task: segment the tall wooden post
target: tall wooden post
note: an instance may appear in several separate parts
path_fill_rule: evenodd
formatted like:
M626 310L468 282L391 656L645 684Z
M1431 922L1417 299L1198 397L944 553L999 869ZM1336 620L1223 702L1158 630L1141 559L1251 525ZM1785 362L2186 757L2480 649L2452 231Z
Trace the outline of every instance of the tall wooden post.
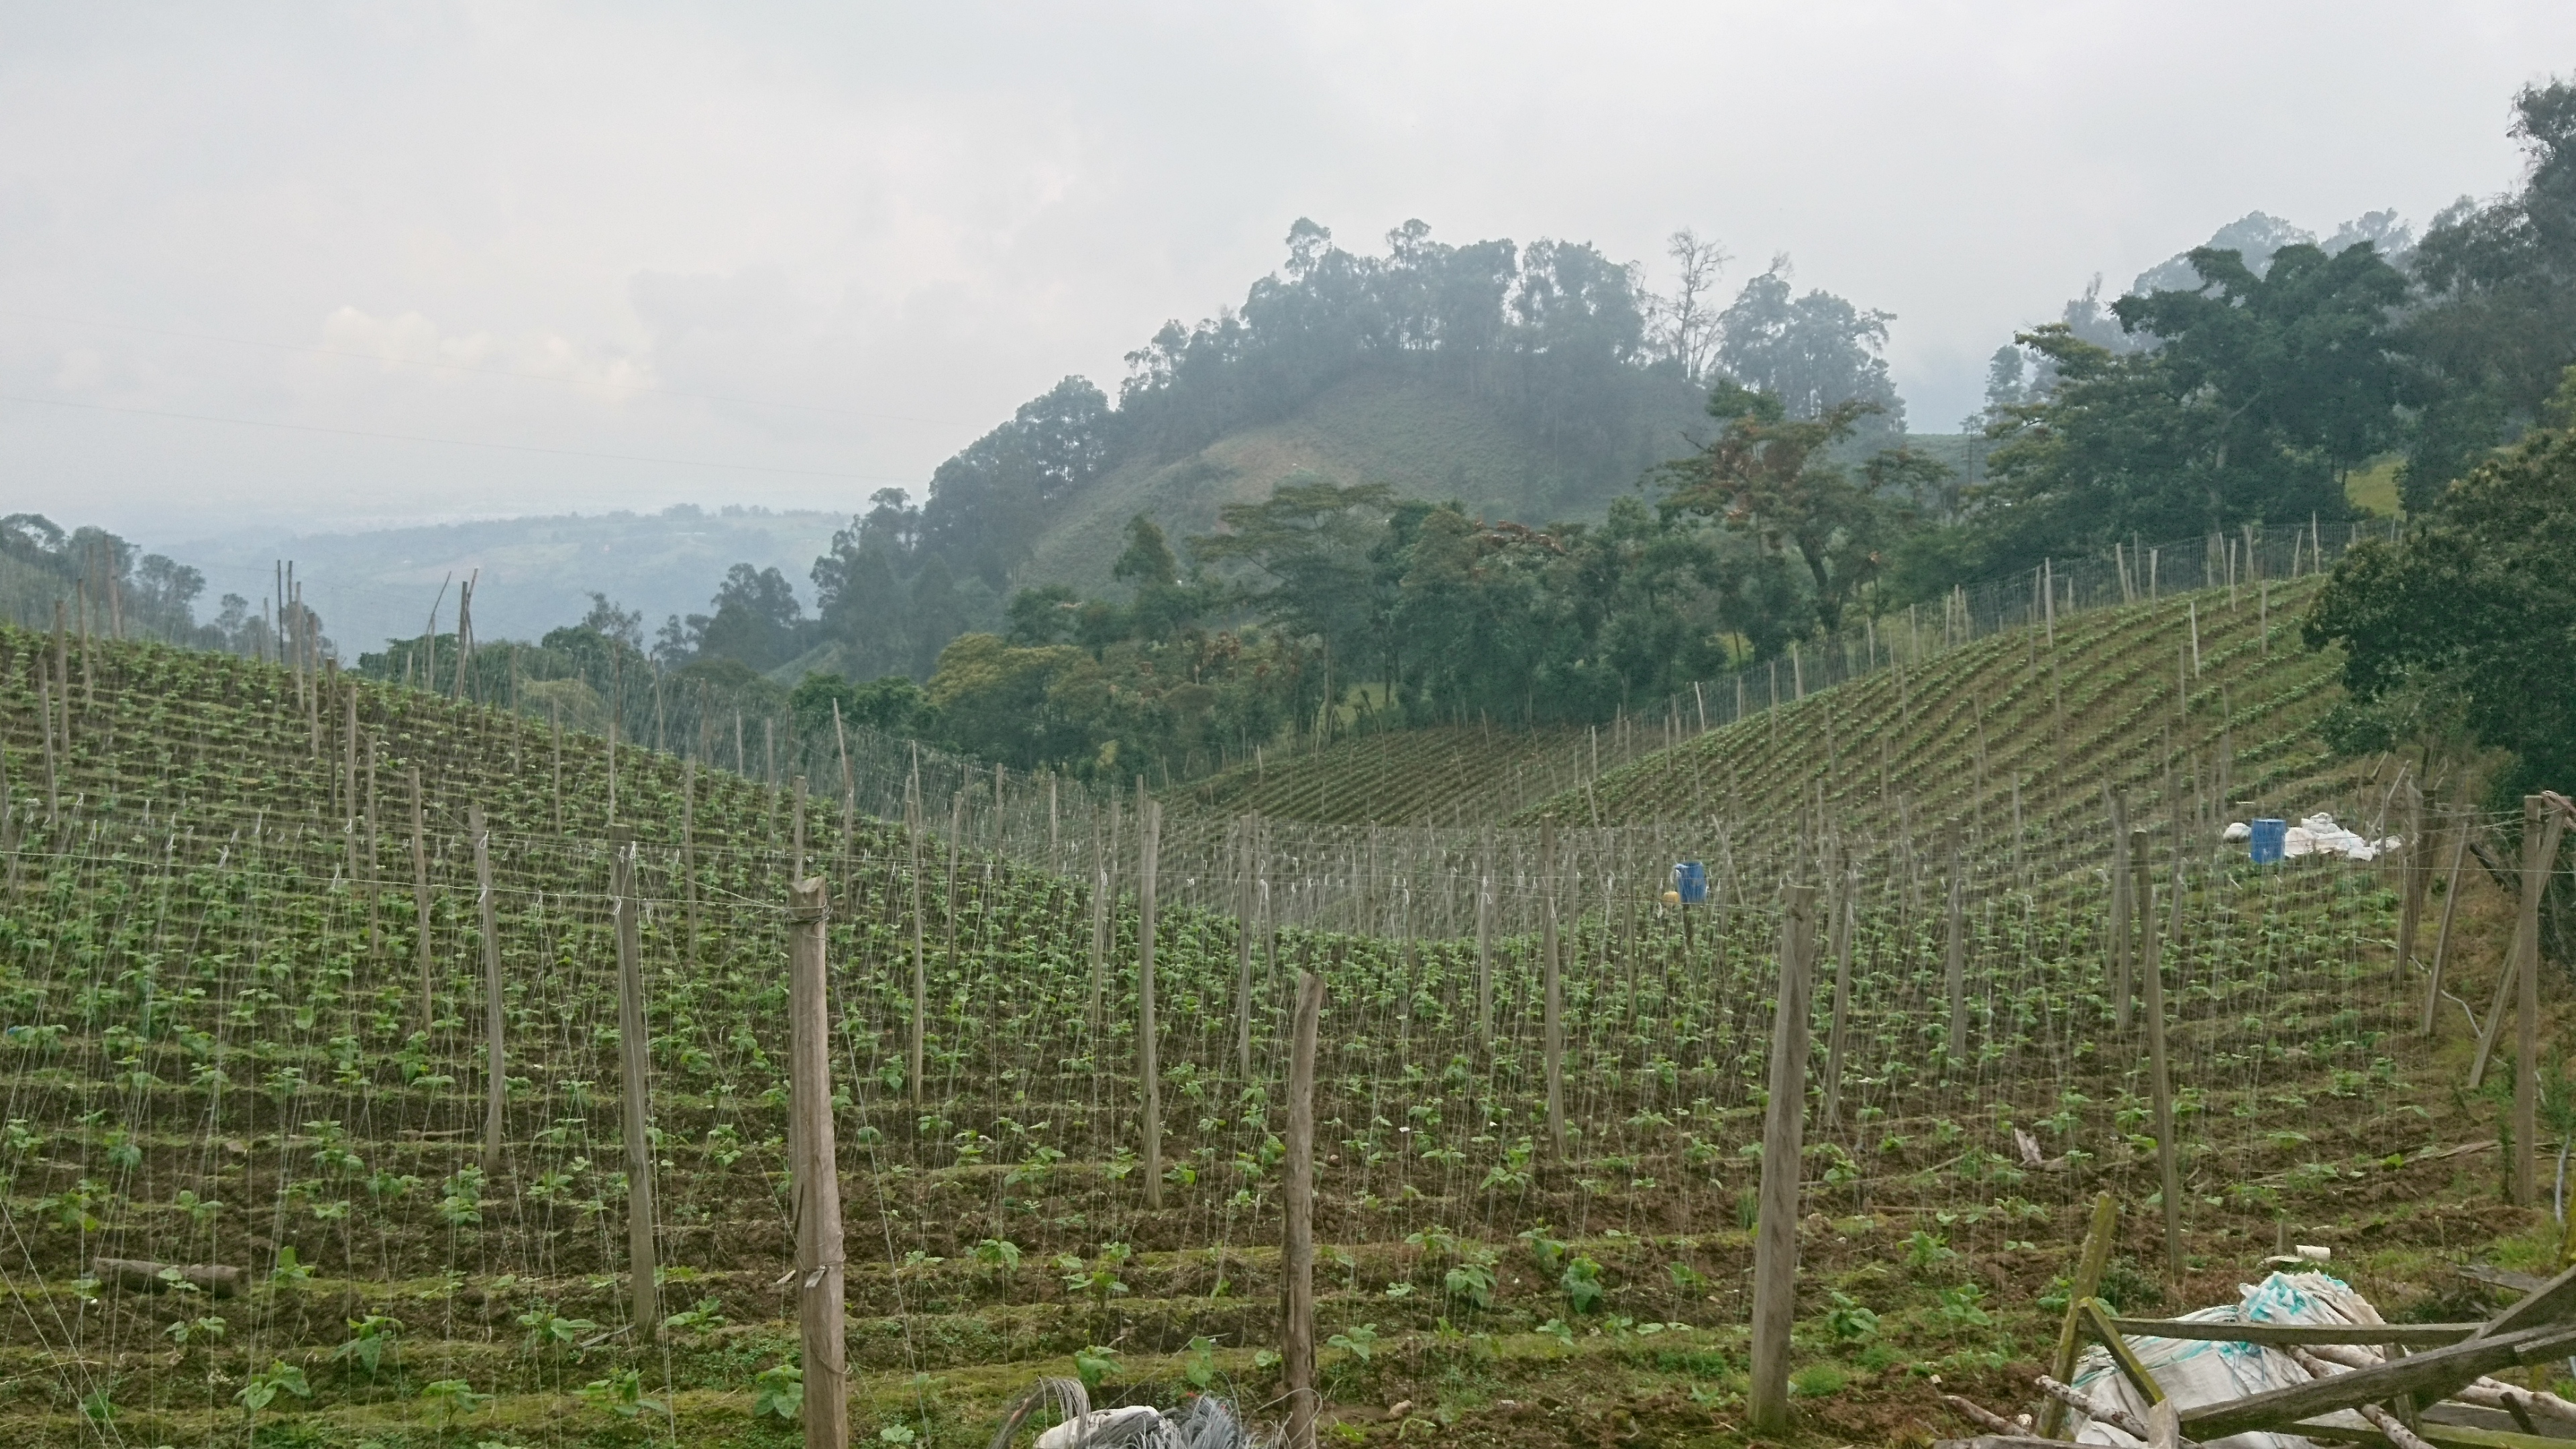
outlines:
M2517 1068L2515 1072L2513 1183L2516 1203L2527 1206L2536 1201L2536 1075L2538 1068L2540 909L2566 817L2547 810L2543 796L2529 795L2524 798L2522 886L2515 955L2510 965L2517 978Z
M922 854L923 813L917 787L909 790L906 799L912 958L911 1005L907 1065L912 1101L916 1108L922 1105L927 1007Z
M56 749L52 689L41 658L38 663L40 713L42 720L42 755L45 777L48 827L59 822L59 768Z
M502 1154L507 1082L505 1048L506 1020L488 828L482 806L478 803L469 805L469 831L473 837L478 893L478 921L485 980L487 1056L486 1112L481 1164L487 1177L498 1173Z
M2425 1001L2418 1035L2429 1036L2433 1034L2437 1007L2442 995L2447 956L2459 899L2464 865L2473 825L2467 819L2458 819L2451 824L2451 850L2446 872L2446 893L2429 970Z
M1156 881L1159 850L1160 802L1148 798L1141 805L1139 860L1139 913L1137 959L1138 1007L1138 1065L1141 1096L1142 1161L1148 1209L1161 1208L1161 1123L1155 984Z
M1492 1007L1491 935L1494 883L1492 859L1493 833L1489 827L1484 833L1479 859L1476 904L1476 996L1480 1040L1491 1043L1493 1030Z
M799 772L793 779L792 802L790 880L799 883L805 879L807 788L806 776Z
M1539 870L1542 901L1543 1050L1546 1094L1546 1123L1550 1153L1560 1162L1568 1156L1563 1103L1563 1071L1564 1041L1554 822L1552 816L1541 821Z
M807 1449L846 1449L849 1438L844 1306L844 1245L831 1088L826 948L829 911L825 882L820 878L800 879L790 887L790 1098L795 1140L792 1175L799 1279L798 1312L803 1351L802 1417Z
M1787 890L1779 948L1780 974L1775 1015L1756 1230L1749 1410L1750 1423L1758 1434L1779 1434L1789 1427L1789 1371L1797 1265L1797 1222L1809 1036L1810 987L1816 890L1800 884Z
M694 866L694 808L696 757L690 756L682 761L682 790L679 851L683 888L684 918L688 959L693 963L699 959L699 932L698 887Z
M431 906L425 828L425 805L419 766L413 765L409 772L416 915L416 958L421 988L422 1030L433 1031L436 1018L434 972L431 943Z
M549 698L549 709L551 750L551 794L553 827L556 835L564 833L562 728L560 698Z
M1852 987L1851 976L1856 915L1856 872L1852 863L1837 861L1831 880L1833 891L1830 901L1830 945L1835 961L1835 975L1829 1026L1821 1122L1829 1124L1839 1122L1839 1089L1845 1059L1847 1021Z
M1248 814L1237 819L1239 875L1237 897L1238 930L1236 943L1237 969L1235 1012L1235 1039L1238 1076L1248 1082L1251 1076L1251 1002L1253 983L1251 949L1255 915L1255 888L1258 816Z
M2108 930L2110 991L2114 1004L2114 1028L2123 1034L2130 1028L2135 991L2133 977L2134 898L2132 838L2128 829L2125 790L2106 786L2113 839Z
M2401 907L2394 965L2401 980L2413 961L2432 866L2423 840L2424 804L2421 789L2410 779L2406 785L2407 823L2400 864L2403 872Z
M2163 942L2154 919L2154 889L2143 848L2138 852L2139 906L2143 921L2141 973L2144 1015L2149 1047L2152 1101L2158 1150L2166 1279L2168 1283L2178 1281L2183 1269L2180 1224L2180 1187L2167 1044L2161 958ZM2176 855L2171 882L2171 918L2166 935L2178 938L2182 907L2181 826L2176 821Z
M1288 1088L1284 1198L1282 1364L1289 1413L1286 1449L1315 1449L1319 1399L1315 1386L1313 1244L1315 1084L1320 1015L1326 995L1324 978L1310 971L1302 973L1293 1018L1290 1074Z
M1948 882L1944 961L1944 979L1948 1007L1947 1058L1954 1068L1963 1062L1967 1051L1967 1025L1968 1011L1965 975L1964 866L1958 821L1954 819L1947 826Z
M616 936L623 1138L628 1186L628 1234L630 1289L635 1342L649 1343L660 1322L656 1311L653 1161L648 1104L649 1043L640 952L640 905L635 877L636 850L631 830L613 828L610 833L612 852L612 906Z

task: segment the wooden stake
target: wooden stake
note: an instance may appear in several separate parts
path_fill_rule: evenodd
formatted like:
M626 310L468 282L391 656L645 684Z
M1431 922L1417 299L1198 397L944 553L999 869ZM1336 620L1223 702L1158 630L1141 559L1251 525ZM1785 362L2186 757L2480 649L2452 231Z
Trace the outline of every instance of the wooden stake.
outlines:
M2136 841L2128 828L2125 791L2106 785L2113 839L2108 930L2109 960L2108 983L2113 1001L2115 1029L2124 1034L2130 1028L2135 991L2133 977L2134 902L2133 861L2140 859Z
M2423 846L2424 807L2421 789L2411 780L2406 783L2407 821L2402 863L2403 874L2401 908L2394 964L2400 979L2412 964L2424 905L2431 865Z
M906 803L909 849L910 913L912 928L912 984L908 1068L913 1106L922 1105L927 997L924 939L921 839L925 824L915 777L914 788L908 790Z
M1968 1013L1965 974L1964 865L1958 822L1954 819L1947 826L1948 881L1944 960L1944 975L1948 1014L1947 1057L1953 1068L1963 1063L1967 1052Z
M2463 876L2463 869L2473 825L2467 819L2456 819L2450 827L2452 848L2446 874L2446 894L2429 971L2425 1003L2418 1035L2433 1035L2437 1007L2443 993L2444 976Z
M825 881L818 877L799 880L789 888L790 956L790 1094L795 1154L792 1173L799 1282L798 1313L803 1352L802 1417L807 1449L846 1449L849 1440L845 1326L845 1254L831 1088L826 936L829 911Z
M2517 1024L2517 1068L2515 1072L2513 1183L2516 1203L2527 1207L2536 1201L2536 1076L2538 1069L2540 908L2565 822L2565 815L2547 811L2543 797L2535 794L2524 797L2522 884L2516 954L2510 965L2518 981Z
M414 765L409 769L416 918L416 960L420 976L423 1031L433 1031L436 1018L434 973L430 935L431 902L425 829L425 805L419 767Z
M1775 1015L1756 1230L1748 1419L1757 1434L1778 1435L1789 1426L1789 1371L1797 1266L1797 1222L1809 1036L1809 1006L1816 890L1813 886L1799 885L1788 888L1779 948L1780 975Z
M478 892L478 920L485 979L487 1058L486 1112L481 1164L487 1177L499 1173L502 1154L507 1081L505 1050L506 1020L488 825L480 802L469 805L468 828L473 840Z
M1238 869L1236 953L1237 959L1235 1030L1238 1076L1248 1082L1251 1076L1251 1000L1253 980L1251 950L1254 915L1254 866L1257 817L1249 815L1238 818Z
M2142 976L2160 1182L2166 1277L2168 1283L2178 1282L2183 1272L2180 1219L2180 1186L2167 1046L2160 940L2153 917L2153 888L2141 850L2138 875L2146 882L2138 900L2144 917ZM2166 936L2178 941L2182 917L2182 827L2178 814L2173 827L2175 854L2172 868L2170 914Z
M699 919L696 877L694 867L694 807L696 760L693 756L682 761L682 790L679 851L682 877L686 941L689 960L693 963L699 959Z
M2110 1193L2098 1193L2076 1272L2069 1291L2068 1304L2052 1359L2050 1376L2061 1382L2071 1382L2084 1341L2080 1331L2083 1304L2096 1295L2116 1239L2118 1208ZM2042 1403L2035 1430L2037 1438L2056 1438L2064 1431L2067 1405L2051 1397Z
M1492 860L1493 832L1490 827L1484 832L1478 867L1479 874L1476 902L1476 984L1479 1038L1488 1043L1493 1040L1491 946L1492 909L1494 902L1494 884Z
M1561 1163L1567 1156L1563 1095L1564 1036L1562 1017L1562 994L1555 852L1555 828L1552 815L1541 822L1539 871L1542 897L1543 1050L1546 1092L1546 1122L1551 1155Z
M1839 1090L1845 1055L1846 1028L1852 987L1851 978L1854 934L1856 923L1856 865L1839 862L1830 879L1833 889L1830 906L1830 946L1836 963L1828 1038L1821 1122L1829 1125L1839 1122Z
M649 1344L660 1322L656 1309L653 1162L648 1104L649 1045L640 954L640 906L636 883L636 849L631 830L612 828L612 909L616 933L623 1139L628 1186L628 1238L630 1290L634 1341Z
M1146 1206L1157 1211L1162 1206L1161 1177L1161 1109L1157 1047L1155 972L1156 885L1161 815L1159 801L1148 798L1141 805L1139 860L1139 916L1137 946L1138 1020L1138 1062L1141 1102L1142 1169L1145 1174Z
M1287 1449L1315 1449L1319 1396L1314 1385L1315 1365L1313 1263L1315 1083L1320 1015L1327 994L1323 978L1310 971L1302 973L1293 1020L1288 1102L1284 1192L1282 1366L1288 1404Z

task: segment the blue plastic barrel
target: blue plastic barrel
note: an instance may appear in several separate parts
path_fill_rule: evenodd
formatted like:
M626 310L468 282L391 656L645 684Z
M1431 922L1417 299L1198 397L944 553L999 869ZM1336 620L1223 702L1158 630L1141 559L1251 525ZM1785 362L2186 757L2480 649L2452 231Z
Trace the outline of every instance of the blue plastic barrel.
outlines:
M1708 884L1705 867L1700 861L1683 861L1675 864L1673 868L1674 887L1682 904L1688 906L1706 904Z
M2287 825L2285 820L2274 818L2259 818L2249 822L2250 838L2250 857L2254 864L2267 864L2280 862L2284 857L2285 841Z

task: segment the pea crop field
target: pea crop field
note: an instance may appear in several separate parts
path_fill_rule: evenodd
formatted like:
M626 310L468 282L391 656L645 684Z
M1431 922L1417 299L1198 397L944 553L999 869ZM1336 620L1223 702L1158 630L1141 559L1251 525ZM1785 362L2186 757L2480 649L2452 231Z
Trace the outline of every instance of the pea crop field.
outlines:
M1806 1037L1794 1364L1799 1444L1919 1443L1949 1432L1941 1388L2017 1405L2050 1341L2094 1195L2124 1208L2107 1295L2134 1313L2226 1302L2284 1237L2324 1244L2389 1316L2458 1317L2488 1290L2451 1266L2546 1267L2559 1250L2548 1208L2504 1200L2503 1070L2463 1087L2507 912L2492 882L2427 864L2504 822L2415 800L2394 761L2328 762L2306 731L2335 685L2292 638L2284 589L2256 612L2209 589L1999 635L1650 747L1540 806L1496 792L1473 814L1428 796L1387 817L1297 819L1295 796L1141 799L850 738L801 745L785 780L583 735L428 693L159 646L0 630L0 1294L0 1445L784 1445L802 1442L787 1049L790 882L820 877L855 1437L882 1446L980 1444L1037 1377L1078 1376L1113 1404L1224 1392L1258 1425L1279 1420L1288 1017L1300 972L1325 982L1315 1100L1316 1331L1327 1439L1360 1442L1742 1444L1757 1186L1784 959L1812 958ZM2250 864L2218 832L2248 801L2415 837L2383 860ZM2151 1010L2165 1022L2178 1176L2164 1187L2145 1045ZM2424 1005L2437 917L2458 1007ZM1705 862L1707 902L1667 904L1667 868ZM1477 732L1457 727L1418 748L1464 762Z

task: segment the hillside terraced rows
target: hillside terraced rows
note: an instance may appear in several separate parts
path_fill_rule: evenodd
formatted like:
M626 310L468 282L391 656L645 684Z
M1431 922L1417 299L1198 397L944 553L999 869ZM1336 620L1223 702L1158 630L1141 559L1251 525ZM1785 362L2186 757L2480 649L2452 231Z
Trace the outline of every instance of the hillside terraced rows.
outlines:
M1276 1374L1280 1033L1288 981L1301 966L1327 975L1332 993L1319 1111L1326 1388L1347 1439L1404 1438L1376 1407L1402 1396L1438 1431L1486 1442L1643 1433L1668 1443L1738 1444L1748 1239L1783 877L1819 879L1802 841L1741 837L1720 857L1721 905L1684 921L1571 847L1554 875L1505 884L1562 901L1562 1136L1550 1111L1542 942L1436 938L1400 913L1378 937L1165 909L1156 926L1163 1162L1157 1203L1139 1155L1138 902L631 748L617 751L615 824L636 835L658 1250L659 1323L631 1321L619 1122L608 751L487 710L334 680L309 706L283 670L149 646L70 646L68 704L39 681L51 641L0 630L0 763L6 763L6 880L0 880L0 1444L779 1444L795 1429L760 1412L790 1366L781 901L801 837L830 886L833 1031L861 1432L883 1442L983 1443L1001 1402L1038 1374L1077 1366L1138 1396L1215 1382L1267 1414ZM1848 1034L1839 1108L1815 1105L1803 1353L1816 1443L1919 1436L1935 1413L1928 1375L2010 1396L2004 1367L2037 1334L2083 1204L2098 1187L2140 1203L2151 1189L2135 1135L2144 1090L2106 973L2098 878L2085 840L1972 855L1962 926L1968 971L1945 982L1928 842L1852 838L1820 878L1850 904ZM2408 978L2385 958L2392 897L2385 877L2313 863L2280 872L2215 861L2197 847L2157 863L2187 874L2171 963L2195 1247L2213 1265L2185 1290L2218 1294L2277 1217L2370 1217L2369 1242L2406 1257L2530 1225L2459 1181L2462 1163L2427 1153L2464 1111L2428 1070ZM486 1173L477 1146L487 1045L468 805L490 813L507 1066L505 1151ZM98 1258L244 1268L238 1297L141 1292L98 1281ZM917 958L926 987L923 1072L909 1070ZM2152 1273L2126 1269L2125 1302L2157 1299ZM2048 1145L2053 1166L2022 1158L2017 1128Z

